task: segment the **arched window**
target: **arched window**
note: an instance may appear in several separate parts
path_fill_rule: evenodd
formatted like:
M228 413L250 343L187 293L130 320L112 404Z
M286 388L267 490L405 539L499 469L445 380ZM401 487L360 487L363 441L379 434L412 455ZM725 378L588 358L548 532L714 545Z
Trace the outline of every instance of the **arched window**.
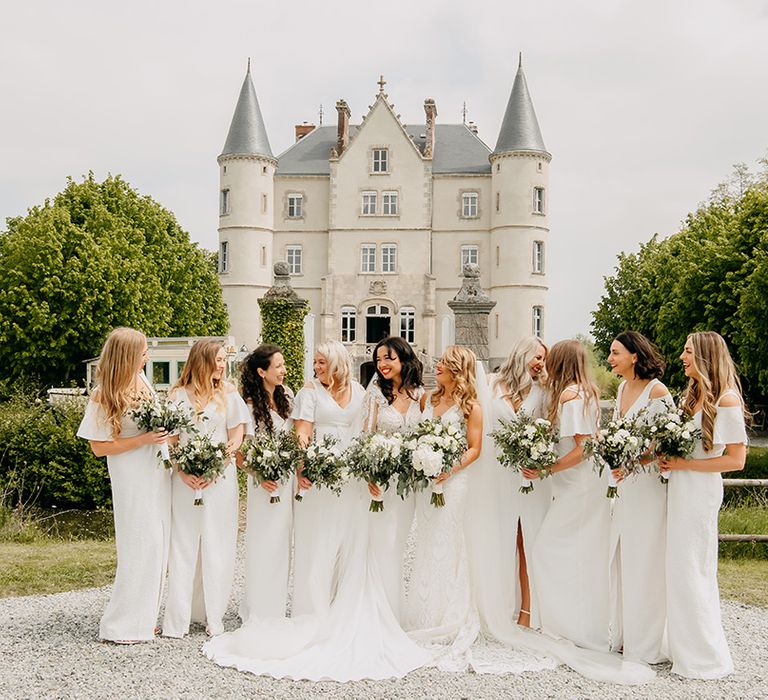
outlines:
M368 306L366 310L366 343L370 344L374 344L389 336L391 332L391 326L390 309L385 304L374 304Z
M341 343L354 343L356 340L356 308L349 306L344 306L341 310Z

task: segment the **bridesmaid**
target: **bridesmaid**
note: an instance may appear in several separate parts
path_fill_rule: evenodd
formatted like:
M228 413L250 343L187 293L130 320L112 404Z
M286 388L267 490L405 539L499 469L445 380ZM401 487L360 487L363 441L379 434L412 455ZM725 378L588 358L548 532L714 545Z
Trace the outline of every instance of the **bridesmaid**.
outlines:
M312 483L299 472L298 485L304 499L295 505L294 522L294 587L292 601L292 616L323 611L331 604L337 582L335 571L337 559L344 543L345 528L362 506L362 491L357 482L345 484L339 497L325 489L312 489ZM351 378L351 361L346 349L339 341L328 341L317 346L313 365L316 378L305 385L296 396L292 415L298 436L305 446L314 439L321 440L326 433L338 437L340 449L345 449L362 428L362 412L364 388Z
M600 415L599 394L588 367L587 353L583 345L575 340L566 340L553 345L546 360L548 399L546 418L559 426L558 458L551 468L553 501L545 517L531 553L532 587L539 603L542 630L554 636L568 639L580 646L599 651L609 651L609 610L608 567L610 506L603 483L594 472L592 461L584 458L583 442L597 433ZM524 477L532 479L539 477L536 470L523 470Z
M665 565L667 489L660 482L656 470L650 470L635 477L621 481L620 496L614 501L610 532L611 577L612 597L617 603L611 626L613 647L623 648L624 659L654 664L667 660L661 649L666 620ZM664 360L648 339L633 330L619 333L611 345L608 363L614 372L624 379L618 389L614 417L632 417L644 411L643 415L650 417L674 406L670 393L660 380L665 368ZM614 470L614 475L621 480L620 470Z
M170 477L159 459L159 445L166 441L167 434L163 431L141 433L127 412L142 399L151 397L153 392L143 372L148 356L147 340L143 334L131 328L116 328L107 337L98 361L98 384L89 401L77 435L89 441L94 454L98 457L106 456L112 493L117 559L117 571L109 602L100 621L99 638L121 644L131 644L154 639L168 557L170 525Z
M668 637L673 672L686 678L711 679L724 677L733 671L733 664L722 626L717 575L718 547L718 513L723 497L722 472L740 471L745 465L747 440L744 417L745 413L739 378L724 339L714 331L690 333L680 358L689 381L681 406L702 430L702 439L697 443L691 460L671 459L659 461L662 468L674 472L669 475L668 493L666 570Z
M294 478L280 485L272 481L265 481L258 484L249 475L248 482L247 519L245 546L245 577L244 594L240 607L240 617L245 623L252 614L259 617L284 617L286 612L295 483ZM285 431L293 428L290 414L292 406L292 393L284 384L286 365L280 347L273 345L261 345L245 358L241 371L241 393L251 411L256 431ZM276 493L281 499L276 504L269 503L271 495Z
M188 633L191 620L205 622L208 634L214 636L224 632L222 619L226 610L233 582L238 518L238 487L235 463L230 459L223 474L212 482L176 471L172 480L172 528L168 580L168 594L163 624L163 636L182 637ZM233 385L224 380L226 353L222 343L214 339L203 339L196 342L191 349L181 377L170 393L171 398L194 414L198 429L211 436L214 442L226 443L230 456L236 452L250 423L249 411ZM204 489L204 505L194 506L194 489ZM180 440L188 439L183 433Z
M422 379L422 365L408 343L400 337L389 337L379 342L373 352L377 375L368 387L364 405L364 431L388 434L407 432L419 423L426 400ZM403 589L403 562L406 543L413 522L415 502L412 494L404 499L397 495L395 479L383 493L378 486L369 483L369 491L374 498L381 496L385 505L383 512L369 513L370 548L372 556L377 562L392 611L399 620L401 616Z

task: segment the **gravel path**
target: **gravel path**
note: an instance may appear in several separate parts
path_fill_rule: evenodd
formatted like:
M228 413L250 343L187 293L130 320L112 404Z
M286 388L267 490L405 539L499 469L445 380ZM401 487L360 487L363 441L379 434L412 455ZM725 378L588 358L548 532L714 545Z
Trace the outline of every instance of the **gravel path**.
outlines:
M0 599L0 697L4 700L34 698L184 698L442 698L514 698L518 697L555 698L768 698L768 610L727 601L723 603L724 621L737 672L723 681L688 681L669 674L669 666L658 666L658 677L649 685L633 688L594 683L563 667L551 671L501 676L478 675L473 673L445 674L433 669L415 671L403 679L380 682L316 683L269 679L220 668L200 655L200 648L206 637L202 627L193 628L192 635L182 640L158 638L155 642L125 647L96 641L98 621L108 598L109 587L51 595ZM233 604L224 623L229 630L238 624ZM242 572L239 566L234 600L238 599L242 584Z

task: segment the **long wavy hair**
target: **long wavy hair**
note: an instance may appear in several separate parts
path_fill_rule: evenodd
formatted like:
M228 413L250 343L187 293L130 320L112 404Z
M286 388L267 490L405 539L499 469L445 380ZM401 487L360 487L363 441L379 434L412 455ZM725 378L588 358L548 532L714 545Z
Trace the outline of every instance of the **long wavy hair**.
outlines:
M112 330L107 337L101 351L97 366L97 385L92 398L103 408L114 440L121 434L121 417L142 398L149 397L152 391L142 382L137 386L136 377L142 366L143 351L146 338L143 333L129 327L119 327Z
M702 399L702 441L705 451L711 451L713 444L714 425L717 409L717 403L723 394L729 389L737 391L744 407L741 383L725 340L718 333L709 331L691 333L688 338L693 348L693 363L700 379L690 378L681 402L683 410L691 417L694 413L696 404ZM750 418L743 407L746 419Z
M543 385L546 379L546 371L538 378L532 377L529 370L529 364L541 348L546 359L548 348L541 339L535 336L530 336L521 339L516 343L508 357L502 365L497 374L494 381L494 389L501 389L504 397L517 407L526 399L535 381Z
M628 352L638 355L634 367L635 375L640 379L646 380L659 379L663 376L666 367L666 363L655 345L643 335L635 331L623 331L616 336L615 340L624 346Z
M215 380L213 376L216 370L216 358L223 345L220 341L212 338L204 338L196 342L190 350L189 355L181 376L172 389L171 394L180 388L190 389L194 395L193 406L198 413L202 412L211 400L215 403L219 412L226 411L225 386L224 378Z
M448 370L454 379L455 386L451 396L459 406L465 419L468 420L474 406L477 402L476 375L476 354L468 348L456 345L451 345L446 348L439 362ZM433 406L438 404L446 389L440 384L430 399Z
M332 396L336 397L343 393L351 383L352 377L351 360L348 352L344 345L338 341L330 340L317 345L316 352L324 357L328 364L328 382L327 390Z
M243 361L240 368L241 374L240 389L244 400L251 402L255 426L265 429L271 433L274 429L270 408L270 398L258 369L267 371L275 354L283 352L279 346L271 344L264 344L259 346L248 355ZM290 413L290 401L284 385L276 385L272 396L277 412L283 419L287 419Z
M546 384L549 394L549 399L547 409L547 417L552 423L556 423L561 394L570 386L576 385L585 402L584 408L585 412L591 410L599 416L599 390L595 382L589 366L587 351L582 343L577 340L565 340L557 343L551 348L547 356L546 365L548 375Z
M378 350L382 347L386 348L388 354L395 353L401 364L401 384L407 395L412 400L416 400L416 390L423 386L422 376L423 368L422 362L417 358L410 344L401 337L391 336L380 341L375 347L373 353L373 358L378 385L388 403L392 404L395 398L394 393L393 381L384 377L380 372L376 361Z

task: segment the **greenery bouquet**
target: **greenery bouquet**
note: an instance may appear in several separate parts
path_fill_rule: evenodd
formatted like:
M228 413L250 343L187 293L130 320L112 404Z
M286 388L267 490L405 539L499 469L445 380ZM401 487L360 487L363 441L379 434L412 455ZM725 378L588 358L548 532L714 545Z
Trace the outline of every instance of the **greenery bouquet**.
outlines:
M512 421L500 420L500 426L490 434L501 453L499 461L502 465L519 472L525 469L537 470L541 479L550 475L549 468L558 458L556 450L556 433L550 421L542 418L535 418L522 410ZM524 478L519 490L523 494L531 493L534 489L532 481Z
M192 417L188 410L165 397L155 395L150 398L143 400L133 409L128 413L139 429L150 432L164 429L171 435L192 427ZM161 443L160 448L161 457L166 465L171 456L167 443Z
M388 488L391 477L399 473L403 448L403 439L398 433L388 436L377 433L361 435L352 442L345 455L352 475L368 483L372 483L383 489ZM384 510L383 496L372 497L369 509L372 512L379 512Z
M179 443L171 448L171 458L179 470L185 473L208 480L213 480L223 472L229 459L227 451L227 445L223 443L214 443L208 435L195 430L183 444ZM196 488L194 506L204 505L202 490Z
M302 457L302 450L299 444L297 436L294 430L272 432L264 430L246 439L241 447L241 451L244 457L242 468L251 475L260 483L264 481L273 481L279 484L287 481L294 472ZM278 494L273 493L270 498L270 504L281 502Z
M438 419L427 419L420 422L406 437L405 444L409 458L405 460L400 475L398 485L398 493L402 495L411 491L424 488L431 483L432 493L430 501L433 506L440 507L445 505L442 483L435 483L435 477L444 472L449 472L460 459L467 448L466 432L452 423L447 425Z
M651 444L651 448L658 456L671 457L689 458L693 452L696 442L701 436L701 429L697 428L692 418L678 408L670 408L663 412L654 414L647 422L646 437ZM659 478L665 485L668 479L660 473Z
M303 459L302 475L318 487L324 487L339 495L343 484L349 479L350 472L346 464L344 453L338 446L339 439L331 435L326 434L319 442L314 441L304 450ZM295 496L296 501L302 501L303 497L300 491Z
M610 421L606 427L598 432L597 436L586 441L584 445L584 456L593 457L600 476L607 466L608 488L606 494L608 498L618 497L618 483L611 470L620 469L624 477L644 470L641 459L650 447L650 440L646 437L643 412L631 417L621 417Z

